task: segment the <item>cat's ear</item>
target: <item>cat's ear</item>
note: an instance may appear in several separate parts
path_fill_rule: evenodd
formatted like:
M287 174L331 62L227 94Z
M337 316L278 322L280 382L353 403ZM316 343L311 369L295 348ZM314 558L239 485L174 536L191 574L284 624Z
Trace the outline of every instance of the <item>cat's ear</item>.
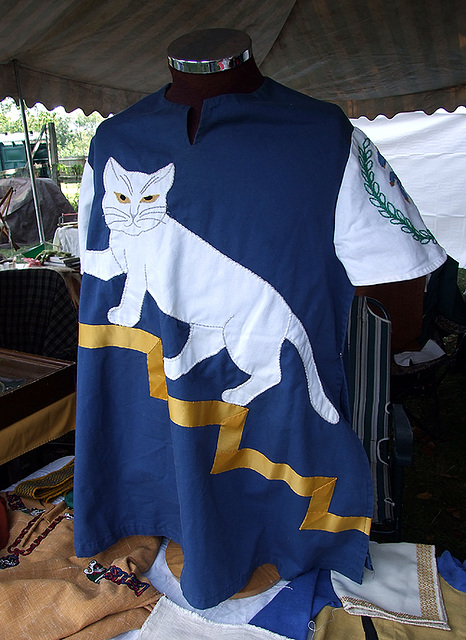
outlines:
M175 171L175 167L174 163L171 163L160 169L157 173L157 182L162 182L164 189L163 189L166 193L172 186L174 181Z
M119 175L126 172L124 168L112 157L110 157L107 162L105 166L103 174L104 184L106 184L107 177L110 177L109 173L113 174L113 178L118 178Z

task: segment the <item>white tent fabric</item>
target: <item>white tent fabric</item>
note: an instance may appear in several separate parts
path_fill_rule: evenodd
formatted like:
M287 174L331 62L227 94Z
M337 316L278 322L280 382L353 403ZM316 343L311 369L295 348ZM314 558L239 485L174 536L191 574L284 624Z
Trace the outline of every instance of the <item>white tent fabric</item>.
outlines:
M466 108L460 107L453 114L440 110L429 116L422 112L396 114L391 120L381 115L371 121L364 117L352 120L354 124L366 133L378 147L381 153L387 158L407 192L417 205L425 222L449 255L459 262L459 266L466 269Z

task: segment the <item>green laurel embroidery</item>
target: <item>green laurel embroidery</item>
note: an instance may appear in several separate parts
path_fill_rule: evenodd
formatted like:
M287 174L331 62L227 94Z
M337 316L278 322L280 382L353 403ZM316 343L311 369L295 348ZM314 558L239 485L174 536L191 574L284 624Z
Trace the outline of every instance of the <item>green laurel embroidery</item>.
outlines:
M358 146L358 151L359 161L366 191L369 195L369 200L383 217L389 219L392 224L399 225L403 232L411 234L415 240L423 244L429 243L438 244L432 233L427 229L416 229L409 218L403 214L403 212L387 199L386 195L381 191L379 183L375 179L373 170L372 150L370 147L370 141L367 137L361 146Z

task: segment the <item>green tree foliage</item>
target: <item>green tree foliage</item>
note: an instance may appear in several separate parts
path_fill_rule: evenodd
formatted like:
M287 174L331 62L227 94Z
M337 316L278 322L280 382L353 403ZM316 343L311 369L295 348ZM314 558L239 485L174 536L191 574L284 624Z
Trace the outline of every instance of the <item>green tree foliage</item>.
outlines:
M97 127L103 119L96 111L88 117L79 109L67 114L62 108L58 107L52 111L47 111L41 104L37 104L33 107L26 110L29 131L40 132L43 125L48 122L55 122L58 152L59 157L86 156L88 152L90 141ZM12 98L7 98L0 102L0 133L11 133L22 132L23 128L20 110Z

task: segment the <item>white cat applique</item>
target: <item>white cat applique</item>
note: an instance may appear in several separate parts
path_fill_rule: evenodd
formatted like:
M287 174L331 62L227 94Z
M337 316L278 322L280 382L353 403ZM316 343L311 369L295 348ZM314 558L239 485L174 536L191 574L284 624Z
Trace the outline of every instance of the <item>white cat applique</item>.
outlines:
M190 328L188 339L178 355L164 360L165 376L173 381L186 374L198 363L226 348L236 366L251 377L237 387L223 390L222 401L246 407L255 397L281 382L280 354L284 340L290 341L298 351L306 373L310 404L327 421L335 425L339 419L338 413L324 393L306 331L283 298L268 282L222 253L168 215L166 199L174 180L175 167L172 163L151 174L125 170L113 157L105 165L103 177L105 191L102 203L105 220L110 230L109 247L102 251L85 250L84 272L106 281L120 274L127 274L120 305L110 309L107 316L110 323L132 327L139 321L144 297L148 291L162 312L188 324Z

